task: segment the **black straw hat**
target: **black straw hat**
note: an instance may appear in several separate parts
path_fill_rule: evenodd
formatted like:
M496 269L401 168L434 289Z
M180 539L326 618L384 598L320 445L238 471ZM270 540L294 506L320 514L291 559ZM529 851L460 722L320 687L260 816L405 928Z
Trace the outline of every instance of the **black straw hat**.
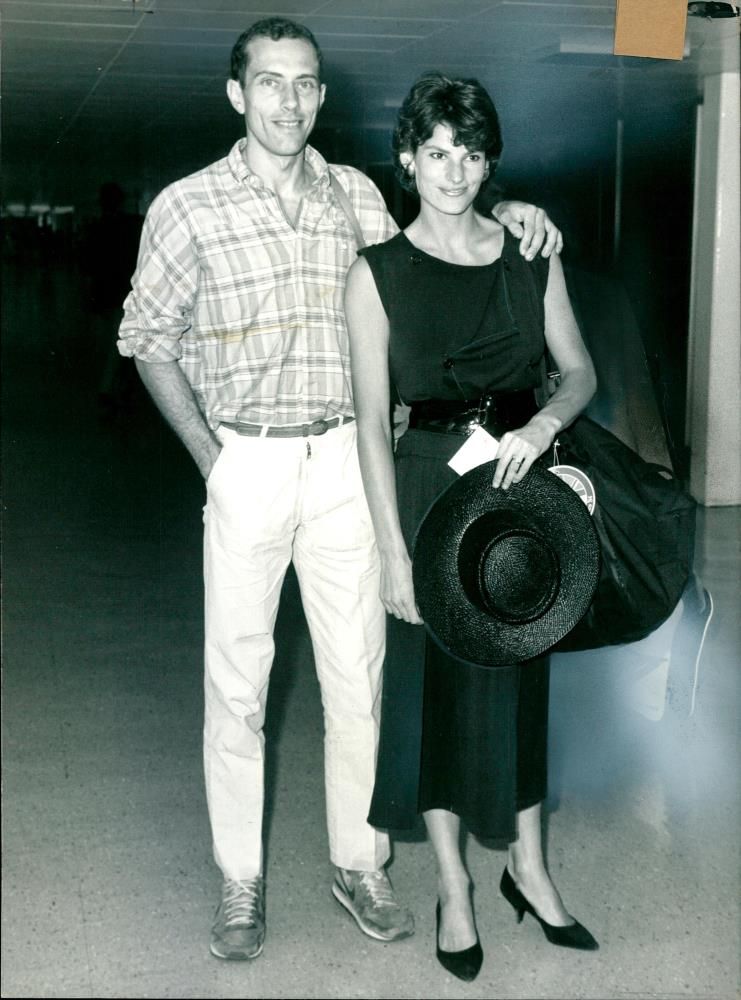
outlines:
M413 576L417 604L429 633L442 648L457 658L486 667L504 666L539 656L564 637L586 613L595 591L599 574L599 541L589 513L579 496L555 475L537 465L532 467L522 481L505 490L492 488L494 461L475 467L452 484L434 503L417 531L413 556Z

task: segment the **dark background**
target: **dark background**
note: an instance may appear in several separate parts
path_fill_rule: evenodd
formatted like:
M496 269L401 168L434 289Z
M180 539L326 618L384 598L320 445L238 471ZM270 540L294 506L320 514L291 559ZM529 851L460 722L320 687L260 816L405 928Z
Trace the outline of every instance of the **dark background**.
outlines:
M602 396L594 404L606 422L649 456L671 460L683 476L688 462L683 448L695 106L701 100L703 75L722 69L724 41L735 22L689 17L685 58L677 61L612 56L613 1L533 3L526 0L354 0L263 2L258 11L229 0L9 0L3 7L3 176L4 343L10 354L30 347L16 308L6 304L26 280L24 271L64 271L64 284L78 286L82 315L91 315L90 223L100 214L99 185L114 181L124 190L124 210L139 214L165 184L227 153L243 127L225 99L229 49L240 32L261 15L280 12L306 23L316 34L325 55L328 96L312 142L331 160L362 167L379 185L395 217L404 225L415 207L393 181L388 144L397 107L417 74L434 67L456 75L477 76L492 91L502 119L505 150L496 182L503 193L543 205L566 234L564 260L575 305L599 369ZM100 325L79 320L63 348L90 362L90 346L102 354ZM642 441L626 417L633 405L651 411L649 439Z

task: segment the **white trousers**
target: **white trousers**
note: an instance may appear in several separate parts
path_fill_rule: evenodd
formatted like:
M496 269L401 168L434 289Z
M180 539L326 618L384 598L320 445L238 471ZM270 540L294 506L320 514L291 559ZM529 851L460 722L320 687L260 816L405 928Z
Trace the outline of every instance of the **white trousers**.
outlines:
M389 838L366 823L375 771L386 617L379 596L379 566L372 525L362 486L356 448L356 425L351 423L308 438L246 437L223 427L217 432L224 446L207 482L204 557L205 595L205 701L204 760L207 796L216 861L226 878L245 879L263 872L264 742L263 728L269 677L274 655L273 633L282 583L289 563L293 558L312 641L324 712L325 787L330 858L335 865L353 869L376 869L389 859Z

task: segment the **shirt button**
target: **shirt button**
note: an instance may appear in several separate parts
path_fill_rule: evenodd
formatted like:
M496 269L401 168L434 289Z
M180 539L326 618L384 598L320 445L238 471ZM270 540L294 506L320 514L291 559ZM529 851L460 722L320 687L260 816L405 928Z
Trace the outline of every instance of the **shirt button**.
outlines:
M443 366L447 371L453 368L455 364L454 360L450 358L446 358L443 362Z

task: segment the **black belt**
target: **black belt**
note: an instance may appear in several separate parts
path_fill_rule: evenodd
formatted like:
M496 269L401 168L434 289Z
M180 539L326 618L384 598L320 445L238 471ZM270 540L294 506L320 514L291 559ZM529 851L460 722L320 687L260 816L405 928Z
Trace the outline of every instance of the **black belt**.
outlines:
M352 416L342 417L337 416L329 419L319 419L306 424L284 426L234 422L222 422L221 425L232 430L241 435L262 437L302 437L322 435L331 429L341 425L350 423L356 419Z
M432 399L410 402L409 427L413 429L467 436L471 434L477 426L481 426L497 436L526 424L538 409L533 388L508 392L490 392L475 400L450 400Z

